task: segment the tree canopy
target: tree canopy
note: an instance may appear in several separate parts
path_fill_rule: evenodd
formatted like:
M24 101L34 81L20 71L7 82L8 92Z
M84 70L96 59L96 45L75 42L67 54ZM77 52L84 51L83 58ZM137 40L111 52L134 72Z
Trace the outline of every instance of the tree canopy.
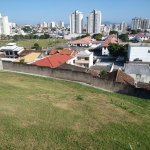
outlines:
M37 43L35 43L34 46L30 47L33 49L40 50L43 48Z
M25 26L23 29L24 32L30 32L32 30L29 26Z
M109 54L115 57L122 56L127 56L128 44L124 45L119 44L121 45L118 44L110 43L108 49L109 50Z
M118 36L118 32L113 30L114 31L110 31L109 34L109 35L113 34L117 34Z
M131 34L136 34L139 33L135 30L131 30Z
M95 39L98 41L101 41L102 37L102 34L98 33L99 34L94 34L93 37Z
M122 34L120 35L119 36L119 40L120 38L123 42L127 42L128 40L128 34Z

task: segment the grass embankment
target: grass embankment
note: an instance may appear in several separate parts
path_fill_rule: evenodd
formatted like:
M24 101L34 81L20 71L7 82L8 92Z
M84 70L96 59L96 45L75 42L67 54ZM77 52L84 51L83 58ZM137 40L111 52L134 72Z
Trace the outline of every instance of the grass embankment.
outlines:
M17 46L21 46L27 49L31 49L32 46L36 43L38 43L41 47L46 48L46 47L55 46L57 44L63 43L66 41L63 39L37 39L39 40L35 39L30 39L32 40L23 40L15 42L16 44L17 42ZM0 41L0 47L3 46L4 46L9 43L12 42L13 42L13 40L9 40L7 41Z
M129 149L138 150L136 149L145 150L150 149L150 101L148 100L112 93L105 92L100 90L74 83L39 77L12 73L0 72L0 149L25 149L29 150L34 149L38 150L39 149L78 149L89 149L93 150L100 149L113 150L122 149L131 150Z

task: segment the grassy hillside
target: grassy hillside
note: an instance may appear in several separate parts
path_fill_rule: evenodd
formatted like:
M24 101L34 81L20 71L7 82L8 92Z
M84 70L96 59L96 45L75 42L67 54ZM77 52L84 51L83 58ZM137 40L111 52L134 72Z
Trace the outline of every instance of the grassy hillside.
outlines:
M4 150L7 149L31 150L62 149L66 150L75 149L79 150L82 149L97 150L95 149L108 150L123 150L121 149L130 150L146 150L150 149L150 101L143 99L106 92L100 90L74 83L39 77L12 73L0 72L0 149Z

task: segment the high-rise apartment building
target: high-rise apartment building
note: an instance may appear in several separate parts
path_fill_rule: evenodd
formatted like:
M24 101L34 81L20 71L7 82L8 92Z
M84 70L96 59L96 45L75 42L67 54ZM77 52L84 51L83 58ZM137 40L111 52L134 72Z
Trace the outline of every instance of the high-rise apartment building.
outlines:
M142 18L136 18L136 17L132 19L132 25L131 29L133 30L142 29L143 30L147 30L149 27L149 19L145 18L147 19L142 20Z
M147 18L143 20L142 23L142 28L143 30L147 30L149 27L149 18L148 20Z
M81 34L83 29L83 16L82 12L79 12L78 10L74 10L76 11L74 12L70 15L70 32L71 34L76 33Z
M95 9L91 12L90 12L87 18L87 33L100 33L101 25L101 21L102 13L100 11L96 11Z
M63 28L64 26L64 22L60 21L59 24L59 28Z
M125 31L127 26L128 25L124 22L123 21L120 25L120 29L121 31Z
M55 26L55 22L51 22L51 23L50 27L53 28L55 28L56 24Z
M0 13L0 35L10 35L11 26L10 25L8 21L8 17L6 16L2 16Z
M131 30L132 30L142 29L142 18L138 18L136 17L132 19L132 23Z

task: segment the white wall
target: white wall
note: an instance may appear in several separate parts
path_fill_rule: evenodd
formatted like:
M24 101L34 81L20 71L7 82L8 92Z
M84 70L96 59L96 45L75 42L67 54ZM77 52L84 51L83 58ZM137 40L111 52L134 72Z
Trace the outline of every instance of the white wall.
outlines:
M150 83L150 74L149 76L147 75L139 75L133 74L129 74L130 76L134 78L135 82L135 83L140 82L146 83Z
M149 47L146 47L142 46L144 47L140 46L134 47L129 46L128 49L128 55L129 61L133 61L138 58L140 58L138 59L143 61L141 62L150 62L150 44Z
M91 53L91 55L89 57L89 69L93 64L93 53Z

